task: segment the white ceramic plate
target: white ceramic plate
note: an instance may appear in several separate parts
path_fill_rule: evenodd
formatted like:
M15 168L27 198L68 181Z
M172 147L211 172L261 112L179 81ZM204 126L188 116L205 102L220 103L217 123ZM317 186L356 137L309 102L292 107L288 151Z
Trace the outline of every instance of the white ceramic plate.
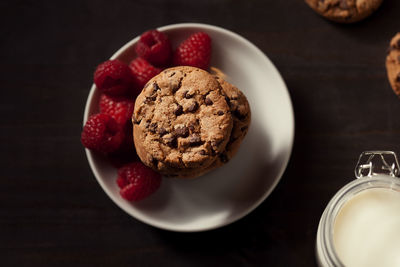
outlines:
M228 164L197 179L185 180L165 178L159 190L148 198L138 203L130 203L121 198L116 183L116 170L101 156L86 150L87 157L92 170L100 185L110 198L123 210L140 221L159 228L176 231L190 232L214 229L231 223L243 217L256 208L273 190L283 174L291 153L294 135L294 117L291 101L286 87L279 73L269 59L254 45L239 35L218 27L202 24L185 23L165 26L158 29L168 35L174 47L193 32L204 31L210 35L213 41L211 66L215 66L228 75L227 80L234 84L244 92L250 104L252 113L252 122L248 133L242 144L238 153ZM133 47L140 37L136 37L115 53L112 57L128 62L136 56ZM97 112L99 94L94 84L89 94L84 115L84 123L88 116Z

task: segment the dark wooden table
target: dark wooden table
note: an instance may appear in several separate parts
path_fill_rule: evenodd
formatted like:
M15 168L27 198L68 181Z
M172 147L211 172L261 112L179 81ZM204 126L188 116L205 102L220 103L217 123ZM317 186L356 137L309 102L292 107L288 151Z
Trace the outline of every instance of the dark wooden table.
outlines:
M1 137L0 228L0 266L315 266L314 245L318 222L325 205L338 189L354 178L353 169L360 153L365 150L378 149L400 151L400 101L391 90L387 81L384 63L389 40L400 28L400 0L387 0L375 14L363 22L352 25L334 24L319 17L300 0L202 1L175 0L107 1L34 1L1 1L0 84ZM96 65L105 60L126 42L148 29L179 22L200 22L220 26L236 32L253 42L271 58L285 79L294 105L296 128L294 148L287 170L276 189L254 212L237 222L220 229L201 233L177 233L160 230L144 224L125 214L104 193L93 176L80 143L80 134L85 102L92 82L92 74Z

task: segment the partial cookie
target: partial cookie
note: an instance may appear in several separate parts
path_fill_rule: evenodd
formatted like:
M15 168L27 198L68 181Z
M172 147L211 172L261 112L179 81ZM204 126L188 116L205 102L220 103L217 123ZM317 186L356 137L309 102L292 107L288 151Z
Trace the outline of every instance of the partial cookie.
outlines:
M373 13L381 4L384 0L305 0L306 3L315 11L324 17L330 20L343 23L350 23L359 21L367 17Z
M233 157L234 157L238 150L240 145L247 133L250 125L251 119L251 112L249 104L246 97L238 88L224 80L222 78L216 77L224 91L227 97L227 102L228 102L233 119L233 126L232 131L230 137L225 149L218 157L215 161L209 168L213 169L222 165L229 161Z
M224 151L232 130L233 121L225 95L220 85L212 75L200 69L192 67L175 67L164 71L150 80L136 100L133 117L134 129L134 140L137 154L146 165L167 176L184 177L198 176L214 162L217 156Z
M388 54L386 58L386 66L388 78L391 86L395 93L399 96L400 96L400 33L397 33L392 39L388 50Z

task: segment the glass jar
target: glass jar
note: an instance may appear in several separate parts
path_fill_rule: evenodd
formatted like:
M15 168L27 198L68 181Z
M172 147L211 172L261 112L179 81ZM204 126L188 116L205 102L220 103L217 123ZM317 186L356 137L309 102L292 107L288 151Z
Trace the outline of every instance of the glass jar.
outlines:
M379 227L379 225L366 225L370 223L362 219L369 218L373 218L377 216L373 207L360 205L360 200L370 201L364 197L360 199L361 193L367 197L364 193L377 192L387 192L395 197L397 203L400 205L400 179L396 177L399 173L399 166L396 154L390 151L368 151L361 154L355 170L355 174L357 179L349 183L339 190L329 202L323 213L319 223L316 241L316 257L319 266L324 267L350 266L348 258L345 266L343 262L345 257L340 254L347 245L340 249L335 247L337 238L338 232L335 228L335 224L338 218L342 216L342 209L347 211L349 207L357 208L364 207L360 213L369 213L356 218L351 218L355 213L346 212L346 220L350 220L349 223L354 224L358 222L362 225L348 229L356 229L358 236L365 233L366 237L370 232L370 228L374 235L379 237L379 230L386 231L385 227ZM374 257L372 261L379 261L373 253L367 253L368 250L350 254L349 255L355 259L349 261L353 262L364 261L371 262L367 257ZM384 260L393 261L395 266L400 266L400 251L396 251L398 256L389 259L385 258ZM353 244L353 233L349 230L344 238L348 238L349 244ZM399 241L394 242L397 249L400 245L400 229L397 229L395 236ZM400 224L400 209L398 213L394 213L396 225ZM361 245L354 249L361 250L365 246L362 242ZM380 199L374 195L372 200ZM376 218L378 219L387 222L382 218ZM385 248L380 248L384 251L388 250ZM383 266L381 264L374 266ZM363 241L362 235L360 240ZM367 266L363 264L359 266ZM339 221L343 220L341 217ZM353 202L348 201L353 200Z

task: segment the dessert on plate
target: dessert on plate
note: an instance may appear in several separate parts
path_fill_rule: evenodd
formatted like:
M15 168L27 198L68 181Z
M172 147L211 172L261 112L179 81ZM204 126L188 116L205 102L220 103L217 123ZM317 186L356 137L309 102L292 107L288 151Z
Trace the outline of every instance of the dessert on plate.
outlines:
M173 50L167 35L156 30L149 30L141 35L135 47L136 57L126 62L116 59L108 60L98 65L94 74L94 82L100 94L98 106L99 112L89 117L82 131L81 142L87 148L106 157L118 170L116 182L124 199L131 201L139 201L154 193L161 185L161 175L179 178L192 178L200 176L227 163L237 152L249 128L251 115L249 104L245 96L238 88L226 81L226 75L219 71L213 74L208 72L211 58L211 38L207 33L197 32L191 35Z

